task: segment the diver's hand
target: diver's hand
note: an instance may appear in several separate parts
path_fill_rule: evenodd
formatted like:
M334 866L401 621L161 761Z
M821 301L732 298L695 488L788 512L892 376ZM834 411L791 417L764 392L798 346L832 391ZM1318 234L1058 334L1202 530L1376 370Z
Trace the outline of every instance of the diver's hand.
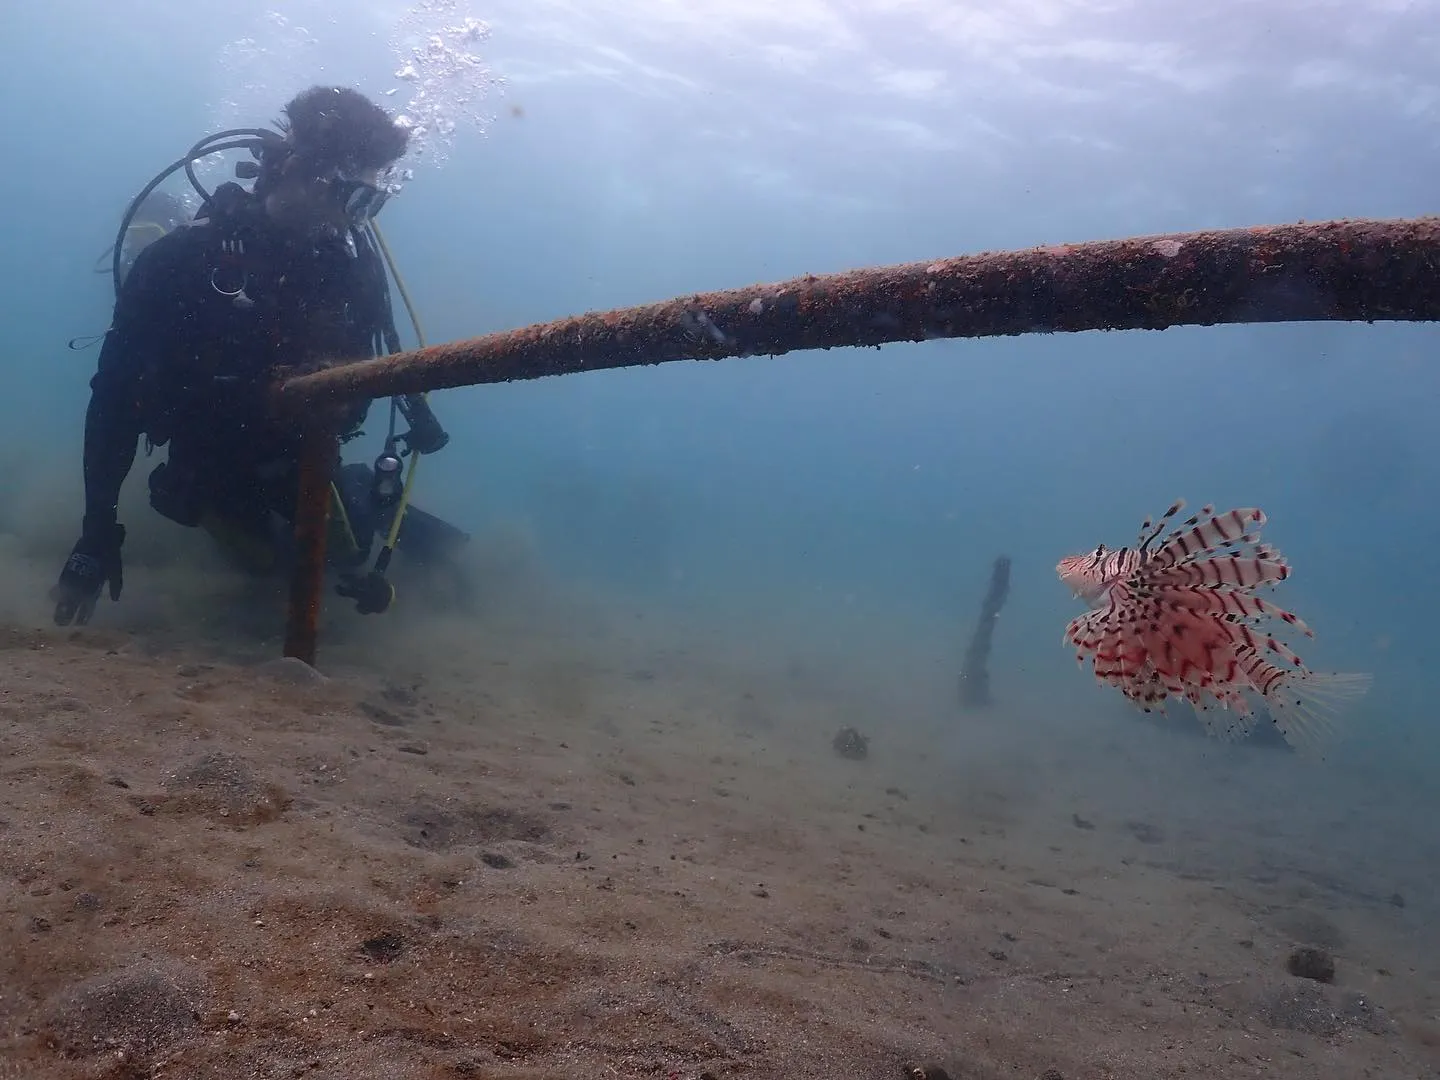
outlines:
M440 452L448 443L450 436L441 426L424 396L411 394L400 397L397 403L409 426L409 430L404 437L408 448L422 455L428 455Z
M108 581L112 601L118 601L123 587L123 572L121 550L125 536L125 528L116 522L100 527L87 527L75 545L50 593L50 597L55 603L54 620L57 625L84 625L89 622L102 589Z

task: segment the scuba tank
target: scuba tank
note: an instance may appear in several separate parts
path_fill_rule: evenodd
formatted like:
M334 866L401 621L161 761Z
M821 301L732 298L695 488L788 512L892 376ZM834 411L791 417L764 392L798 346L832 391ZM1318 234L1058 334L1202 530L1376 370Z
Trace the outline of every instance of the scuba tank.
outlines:
M193 219L193 208L183 197L157 190L146 195L125 225L122 236L118 266L119 280L123 282L141 251L177 227ZM115 267L112 257L116 250L113 244L97 257L94 269L97 274L113 273Z

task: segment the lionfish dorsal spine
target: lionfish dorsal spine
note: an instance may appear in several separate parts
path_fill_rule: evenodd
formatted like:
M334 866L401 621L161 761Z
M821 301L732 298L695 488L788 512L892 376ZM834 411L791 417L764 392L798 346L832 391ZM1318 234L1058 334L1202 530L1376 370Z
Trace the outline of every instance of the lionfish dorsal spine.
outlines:
M1237 508L1218 514L1211 514L1198 520L1194 526L1177 530L1155 554L1154 561L1163 567L1211 553L1227 544L1237 543L1248 535L1256 535L1265 523L1265 515L1257 508Z
M1166 523L1183 509L1185 505L1185 499L1177 499L1155 523L1148 516L1142 524L1139 536L1139 542L1136 550L1143 558L1149 550L1150 545L1164 529Z

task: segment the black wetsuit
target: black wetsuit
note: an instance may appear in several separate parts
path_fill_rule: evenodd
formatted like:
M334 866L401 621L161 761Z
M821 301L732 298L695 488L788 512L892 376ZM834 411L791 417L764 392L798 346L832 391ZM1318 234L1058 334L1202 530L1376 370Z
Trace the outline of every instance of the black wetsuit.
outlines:
M168 460L150 473L151 506L177 522L193 526L213 516L240 528L264 530L272 512L288 520L293 515L299 430L272 416L265 396L278 372L328 362L366 359L382 351L395 332L383 261L362 231L318 241L292 238L271 224L258 200L234 184L225 184L191 223L176 229L142 251L124 281L100 355L86 418L84 458L87 529L115 522L119 492L134 462L139 437L168 447ZM370 404L364 401L347 419L352 430L363 420Z

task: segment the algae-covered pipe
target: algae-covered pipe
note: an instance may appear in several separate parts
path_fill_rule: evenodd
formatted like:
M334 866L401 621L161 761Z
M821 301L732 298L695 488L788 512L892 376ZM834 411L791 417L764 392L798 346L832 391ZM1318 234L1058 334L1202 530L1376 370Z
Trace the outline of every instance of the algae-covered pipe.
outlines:
M290 379L278 388L281 401L311 404L330 398L386 396L690 359L709 359L947 338L1285 321L1425 321L1440 317L1440 217L1408 220L1347 220L1234 229L1040 247L804 277L579 316L334 367Z

